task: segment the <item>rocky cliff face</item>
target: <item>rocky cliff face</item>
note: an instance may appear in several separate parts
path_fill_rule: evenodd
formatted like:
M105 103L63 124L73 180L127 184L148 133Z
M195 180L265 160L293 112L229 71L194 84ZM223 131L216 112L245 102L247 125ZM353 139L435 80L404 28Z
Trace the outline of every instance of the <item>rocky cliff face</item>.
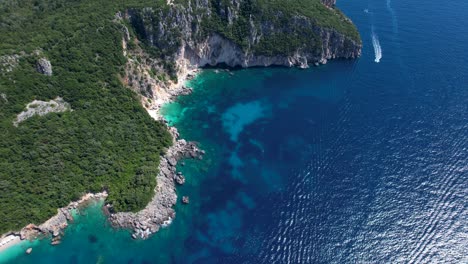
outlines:
M328 59L343 58L355 58L361 55L361 43L358 35L346 34L336 28L320 26L314 19L296 13L287 15L283 11L268 10L270 17L266 17L265 12L256 12L251 5L255 0L187 0L184 5L169 1L167 6L160 8L130 9L124 14L118 13L114 20L122 26L123 39L122 48L127 60L125 71L122 81L129 87L141 95L141 101L150 114L157 119L163 118L158 114L159 107L179 95L189 93L190 89L182 87L183 79L192 77L197 68L223 64L230 67L276 66L299 67L305 68L312 64L326 63ZM142 211L135 213L116 213L108 216L113 226L134 230L132 237L144 239L170 223L175 216L174 205L178 202L174 184L183 184L184 178L176 172L177 161L184 157L198 157L204 152L197 149L195 144L178 138L178 134L175 128L168 128L174 140L174 144L161 159L154 198ZM335 0L316 0L320 7L342 19L342 23L352 24L349 20L334 9ZM131 23L133 30L128 30L124 18ZM181 203L188 203L188 197L184 197ZM133 39L133 31L138 36L138 40Z
M246 0L215 1L201 0L192 0L183 6L173 4L164 9L155 10L150 8L129 10L127 16L141 40L161 51L164 58L176 62L176 71L180 71L188 65L197 67L212 66L223 64L232 67L270 66L274 65L291 67L296 66L304 68L312 64L325 63L330 59L341 58L355 58L360 56L362 46L360 40L340 32L332 27L319 26L315 20L299 14L288 15L281 11L271 14L274 20L267 19L264 14L256 13L250 6L252 1ZM336 0L321 0L323 4L329 7L332 11ZM342 23L352 23L343 16Z

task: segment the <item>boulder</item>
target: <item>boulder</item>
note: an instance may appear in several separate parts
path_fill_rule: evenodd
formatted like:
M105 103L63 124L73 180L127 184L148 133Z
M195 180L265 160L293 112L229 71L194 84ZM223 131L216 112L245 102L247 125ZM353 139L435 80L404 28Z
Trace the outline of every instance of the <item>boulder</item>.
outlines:
M61 243L61 237L59 236L57 236L53 238L51 242L51 245L57 245Z
M185 179L183 175L177 175L175 178L175 182L176 180L177 184L182 185L185 183Z
M177 164L177 160L173 157L169 157L168 159L167 157L167 160L169 164L169 165L174 166L178 165Z
M26 254L31 254L32 250L32 248L28 248L26 251Z
M36 65L36 69L39 73L49 76L53 75L52 74L52 66L49 60L45 59L46 58L42 58L38 60Z

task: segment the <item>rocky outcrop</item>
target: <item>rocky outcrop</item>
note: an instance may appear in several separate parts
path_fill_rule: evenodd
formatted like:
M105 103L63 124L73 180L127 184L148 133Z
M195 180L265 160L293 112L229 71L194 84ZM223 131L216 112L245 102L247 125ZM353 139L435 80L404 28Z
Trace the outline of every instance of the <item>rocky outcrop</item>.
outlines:
M70 104L65 101L60 96L54 99L47 102L39 100L35 100L30 103L26 104L26 110L25 110L18 114L16 119L13 123L16 127L22 122L35 115L42 116L46 115L53 112L57 113L60 112L64 112L71 109Z
M50 62L50 61L45 58L41 58L37 61L36 65L36 69L39 73L49 76L53 75L52 74L52 66Z
M321 0L322 3L326 6L330 8L334 8L336 4L336 0Z
M120 212L109 216L110 221L114 227L124 228L133 230L132 238L141 238L146 239L152 234L156 232L162 227L169 225L175 217L175 212L173 208L177 201L177 196L175 188L175 181L179 175L176 172L176 166L179 160L186 157L194 158L199 157L202 153L193 142L188 142L182 139L178 139L179 135L176 129L172 127L169 130L175 141L172 147L170 147L160 161L159 170L157 177L157 185L155 189L155 195L149 204L142 210L136 213L126 212Z
M20 60L21 56L24 56L24 54L22 55L17 54L13 54L11 55L6 55L0 56L0 73L5 73L13 71L18 65Z

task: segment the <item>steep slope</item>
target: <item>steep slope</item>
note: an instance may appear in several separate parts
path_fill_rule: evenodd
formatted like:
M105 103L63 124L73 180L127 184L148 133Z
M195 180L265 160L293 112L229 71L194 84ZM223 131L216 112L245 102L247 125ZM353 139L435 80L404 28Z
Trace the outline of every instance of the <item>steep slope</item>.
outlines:
M63 207L87 193L108 192L107 201L111 212L138 212L159 199L154 195L158 175L164 174L173 184L173 175L157 169L165 163L164 153L174 142L174 133L169 133L165 124L151 119L138 102L139 99L151 113L157 113L157 106L178 94L190 91L181 87L188 70L209 65L225 64L232 67L244 67L277 65L306 67L335 58L357 58L361 52L361 42L356 27L334 5L333 0L133 0L119 1L65 0L11 0L0 2L0 80L0 152L0 232L19 229L30 223L39 225L57 213L57 208ZM20 123L14 122L21 113L32 109L55 98L63 98L67 111L47 111L46 115L34 114ZM120 223L118 225L135 228L136 224ZM173 207L174 199L170 193L171 201L166 207ZM136 93L129 91L130 86Z
M270 66L271 65L308 67L310 64L325 63L330 59L339 58L355 58L361 55L361 41L358 32L350 20L334 7L335 1L323 0L323 3L317 0L278 1L226 0L189 0L185 1L175 1L168 7L156 8L132 9L128 11L127 15L140 40L160 51L163 58L179 62L178 67L182 66L181 60L185 59L188 63L199 67L223 64L232 67Z

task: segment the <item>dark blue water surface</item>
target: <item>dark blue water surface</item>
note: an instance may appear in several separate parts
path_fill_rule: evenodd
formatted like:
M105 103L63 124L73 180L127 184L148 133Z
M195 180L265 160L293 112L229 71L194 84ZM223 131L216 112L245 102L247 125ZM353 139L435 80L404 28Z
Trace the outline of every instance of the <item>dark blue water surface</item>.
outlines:
M207 70L190 83L195 93L164 107L163 112L170 123L178 128L183 138L200 142L207 154L202 161L189 160L180 169L187 177L187 184L178 189L179 195L189 195L191 202L188 206L176 205L177 216L172 225L158 233L147 241L132 241L128 232L112 230L107 224L97 204L84 211L69 228L62 244L54 248L45 241L34 242L32 254L19 253L8 259L13 263L340 263L468 263L468 30L468 2L461 0L448 1L357 0L353 1L339 1L338 6L358 25L364 44L363 57L355 61L338 61L306 70L276 68L240 70L231 72Z

